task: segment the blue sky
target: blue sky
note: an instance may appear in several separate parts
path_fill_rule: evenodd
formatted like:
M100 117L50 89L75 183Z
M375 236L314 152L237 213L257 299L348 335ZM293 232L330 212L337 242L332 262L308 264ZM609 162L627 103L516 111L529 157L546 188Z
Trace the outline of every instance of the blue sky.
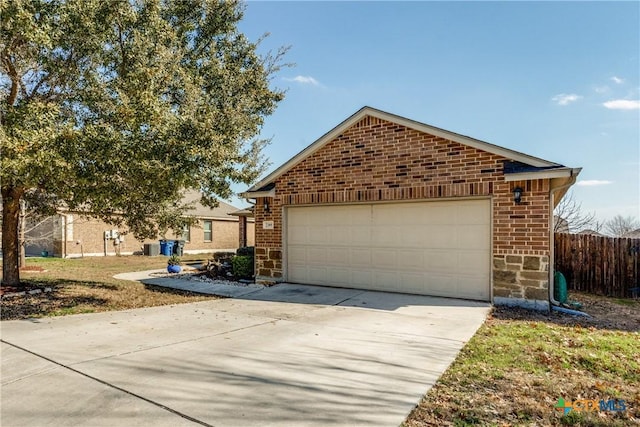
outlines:
M274 169L365 105L573 167L584 167L574 191L575 199L603 220L618 214L640 216L640 2L248 2L240 30L253 40L268 32L270 36L260 46L262 52L282 46L292 46L285 60L296 65L282 70L273 78L273 86L287 90L286 98L267 120L261 136L274 138L265 152Z

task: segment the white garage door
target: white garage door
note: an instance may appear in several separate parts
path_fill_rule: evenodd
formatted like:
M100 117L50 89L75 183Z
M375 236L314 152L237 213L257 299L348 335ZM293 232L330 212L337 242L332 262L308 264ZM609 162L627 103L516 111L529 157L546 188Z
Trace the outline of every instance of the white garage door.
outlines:
M291 207L286 210L286 245L287 278L289 282L387 291L483 300L490 300L490 276L491 220L489 200L456 201L332 206Z

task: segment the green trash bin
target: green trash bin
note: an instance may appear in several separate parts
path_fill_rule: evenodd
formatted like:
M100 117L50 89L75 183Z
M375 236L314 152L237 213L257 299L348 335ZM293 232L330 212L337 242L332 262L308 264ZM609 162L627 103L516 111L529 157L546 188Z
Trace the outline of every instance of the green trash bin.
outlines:
M562 273L557 270L554 275L554 299L560 303L563 304L567 303L568 297L568 292L566 279Z

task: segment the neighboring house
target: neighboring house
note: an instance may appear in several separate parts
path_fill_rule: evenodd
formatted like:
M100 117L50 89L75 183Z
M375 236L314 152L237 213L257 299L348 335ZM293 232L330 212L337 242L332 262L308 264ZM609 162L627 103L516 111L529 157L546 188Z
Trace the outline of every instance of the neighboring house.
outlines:
M578 232L576 234L584 235L603 236L605 236L601 233L600 233L597 231L589 229L585 229Z
M197 218L197 224L186 228L182 234L177 236L171 231L168 235L142 241L136 240L125 228L118 229L99 220L86 217L74 212L63 212L27 227L27 244L25 250L27 255L39 255L46 250L50 256L64 257L97 256L142 253L145 243L157 243L161 238L185 240L184 253L202 253L234 250L238 247L240 239L240 230L238 217L229 215L239 209L220 200L218 207L212 209L199 203L199 193L190 191L184 198L185 203L195 201L195 207L187 213ZM247 245L253 245L254 227L253 218L248 218L244 226L248 236ZM112 235L111 230L118 231Z
M575 169L444 130L365 106L241 195L255 200L257 281L280 281L462 298L505 304L515 304L544 309L549 307L549 280L552 275L553 210L581 170Z
M625 233L621 236L619 237L626 238L631 238L636 239L640 238L640 229L635 229L635 230Z

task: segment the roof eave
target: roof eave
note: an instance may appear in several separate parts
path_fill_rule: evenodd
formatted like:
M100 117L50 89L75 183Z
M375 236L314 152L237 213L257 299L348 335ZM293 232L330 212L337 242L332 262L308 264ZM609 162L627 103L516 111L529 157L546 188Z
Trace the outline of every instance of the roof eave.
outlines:
M544 179L567 178L571 177L578 174L580 170L579 168L575 174L576 169L567 167L563 168L553 169L548 170L534 171L518 173L509 173L504 175L506 182L521 181L533 180L538 179Z
M247 192L239 193L239 197L245 198L248 199L253 199L263 197L275 197L275 188L272 189L267 191L251 191L251 189L250 188ZM256 187L260 188L264 185L256 186L252 187L252 188Z

